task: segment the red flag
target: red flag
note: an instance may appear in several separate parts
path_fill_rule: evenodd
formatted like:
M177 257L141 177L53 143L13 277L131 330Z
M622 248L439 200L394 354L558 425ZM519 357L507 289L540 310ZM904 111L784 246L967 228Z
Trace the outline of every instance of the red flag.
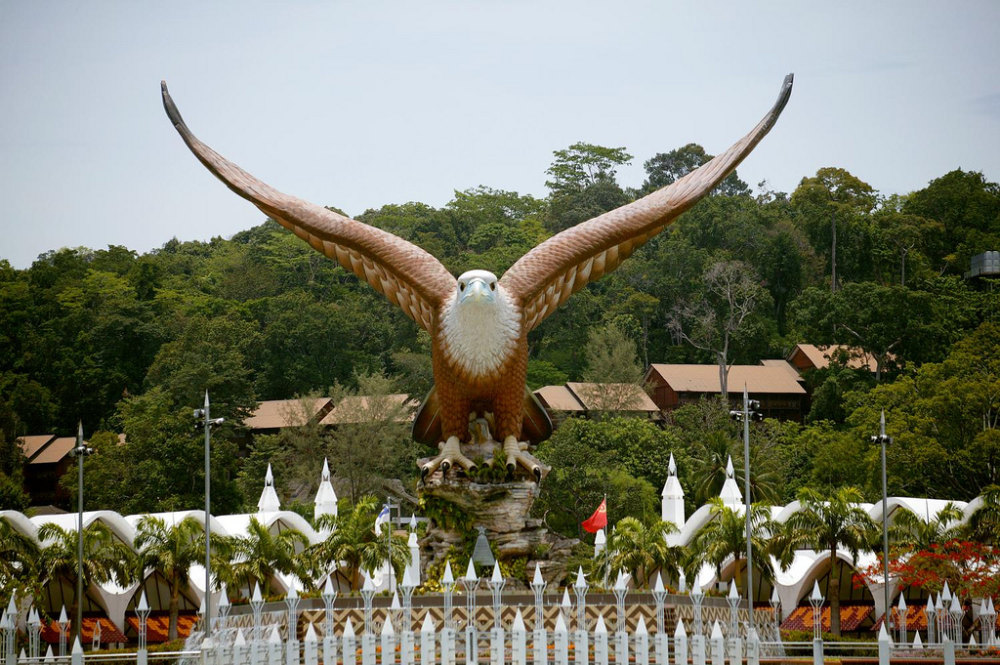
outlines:
M587 532L594 533L607 526L607 520L606 497L598 507L591 517L583 522L582 525Z

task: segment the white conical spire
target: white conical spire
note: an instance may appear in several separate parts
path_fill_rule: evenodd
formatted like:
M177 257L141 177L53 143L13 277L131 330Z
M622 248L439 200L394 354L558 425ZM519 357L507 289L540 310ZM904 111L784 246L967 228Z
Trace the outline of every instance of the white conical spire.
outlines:
M454 583L454 578L452 570L450 564L450 560L446 560L446 564L444 572L441 581L444 585L449 585Z
M468 563L467 570L464 579L471 584L477 582L478 578L475 571L474 562L470 559Z
M674 457L671 452L668 465L668 475L661 493L661 520L674 523L679 529L683 527L686 518L684 504L684 491L677 477L677 469Z
M594 548L594 558L596 559L599 555L605 548L607 539L603 528L600 528L595 535Z
M274 479L271 466L269 463L268 465L265 477L265 485L257 505L258 505L258 511L263 513L268 512L276 512L280 510L280 502L274 487Z
M331 476L327 458L324 459L323 468L321 474L321 481L314 502L314 518L324 515L338 516L337 504L338 498L331 484Z
M734 469L731 456L729 456L726 468L726 479L722 488L719 496L725 506L732 508L742 506L743 498L734 477Z

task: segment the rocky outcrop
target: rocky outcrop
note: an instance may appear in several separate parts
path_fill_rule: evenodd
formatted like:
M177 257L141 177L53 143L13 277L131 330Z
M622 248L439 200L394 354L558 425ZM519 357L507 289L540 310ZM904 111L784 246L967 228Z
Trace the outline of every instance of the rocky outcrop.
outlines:
M549 531L540 519L529 518L530 510L539 492L539 484L530 480L517 480L491 484L472 482L464 478L445 478L441 473L429 478L420 491L421 497L434 497L448 502L464 515L471 526L485 528L488 540L493 544L500 560L526 558L526 569L533 572L537 562L545 579L550 582L556 582L564 577L566 570L565 560L578 540L564 538ZM420 557L425 567L430 567L446 556L450 548L462 544L464 534L433 524L420 544L425 556Z

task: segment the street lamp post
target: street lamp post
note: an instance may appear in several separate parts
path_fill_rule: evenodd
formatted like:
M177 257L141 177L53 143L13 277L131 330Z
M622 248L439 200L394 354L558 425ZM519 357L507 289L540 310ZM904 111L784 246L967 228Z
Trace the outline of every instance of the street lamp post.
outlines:
M211 518L210 507L210 437L211 427L225 422L223 418L210 419L210 404L208 391L206 390L203 408L194 410L192 415L203 424L204 430L205 496L205 516L204 520L205 536L205 604L205 640L209 640L211 633L211 590L210 583L211 573L210 550L210 537L211 533L210 522Z
M83 600L83 525L84 479L83 481L84 458L94 453L94 449L84 444L83 437L82 422L78 422L77 446L68 453L78 459L78 560L76 602L77 606L74 629L77 635L81 635Z
M747 388L745 383L743 397L743 409L730 411L731 416L742 422L743 426L744 460L745 525L747 572L747 594L749 629L747 635L755 628L753 604L752 544L750 480L749 427L750 418L759 418L761 414L759 412L760 404L758 400L749 400Z
M888 624L890 616L889 593L889 564L887 500L887 479L886 448L892 439L885 434L885 414L883 409L880 418L880 434L871 437L872 441L881 445L882 505L883 546L884 594L884 623ZM890 626L886 625L887 631Z

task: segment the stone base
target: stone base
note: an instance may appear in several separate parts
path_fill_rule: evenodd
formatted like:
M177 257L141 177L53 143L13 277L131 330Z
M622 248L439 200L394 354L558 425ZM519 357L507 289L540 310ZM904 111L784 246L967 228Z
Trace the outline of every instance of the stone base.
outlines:
M481 484L462 479L448 479L439 474L429 477L418 493L423 497L435 497L451 503L468 518L472 527L484 527L489 541L494 544L500 560L504 560L526 557L528 573L532 575L537 562L546 581L559 581L566 572L566 558L578 540L564 538L548 531L541 520L529 517L531 507L539 492L539 485L532 480L517 480L494 484ZM420 544L425 556L420 557L425 570L445 557L451 547L462 544L463 534L433 524ZM457 577L465 571L454 571Z

